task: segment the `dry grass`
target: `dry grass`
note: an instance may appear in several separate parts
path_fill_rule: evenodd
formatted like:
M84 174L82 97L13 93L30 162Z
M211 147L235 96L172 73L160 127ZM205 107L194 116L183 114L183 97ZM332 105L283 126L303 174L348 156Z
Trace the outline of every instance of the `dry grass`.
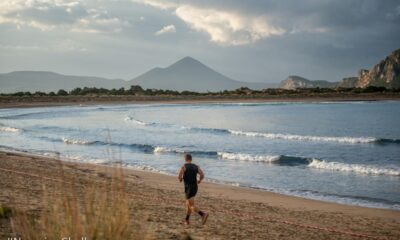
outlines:
M111 177L102 182L90 183L68 182L62 173L61 180L54 192L43 183L43 193L42 201L43 209L38 216L31 216L23 212L14 212L11 218L13 233L22 239L29 239L33 240L46 239L60 239L63 237L69 237L72 239L104 239L149 239L150 237L143 228L139 221L135 225L131 222L135 220L131 216L128 196L125 188L125 184L123 172L122 168L112 168ZM130 228L132 225L137 227L134 229ZM61 171L63 167L60 161Z

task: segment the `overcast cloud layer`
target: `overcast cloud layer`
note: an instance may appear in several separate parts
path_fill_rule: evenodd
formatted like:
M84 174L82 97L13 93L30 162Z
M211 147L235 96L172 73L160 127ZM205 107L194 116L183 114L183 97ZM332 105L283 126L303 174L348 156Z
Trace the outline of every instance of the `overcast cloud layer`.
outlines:
M274 1L260 0L247 1L237 0L224 0L220 1L204 0L171 1L165 0L93 0L79 1L57 0L8 0L0 2L0 72L8 72L18 70L40 70L53 71L65 74L102 76L106 77L130 79L156 66L164 67L186 56L191 56L232 78L244 81L277 82L291 75L298 75L312 79L339 80L343 77L354 76L360 68L369 68L392 51L400 47L400 2L396 0L349 0L345 1L329 0L306 0L300 1L278 0Z

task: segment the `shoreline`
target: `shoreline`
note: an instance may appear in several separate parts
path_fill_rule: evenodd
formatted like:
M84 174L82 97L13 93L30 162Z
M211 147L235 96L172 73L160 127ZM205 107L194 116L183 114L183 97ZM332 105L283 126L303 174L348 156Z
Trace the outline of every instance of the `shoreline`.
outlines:
M208 96L202 97L184 97L152 96L139 97L135 96L92 97L42 97L34 98L0 97L0 109L7 108L21 108L44 107L71 106L113 105L130 104L200 104L223 103L261 103L284 102L305 102L309 103L316 102L354 102L361 101L365 102L380 101L400 101L400 95L387 95L365 94L359 94L361 95L347 96L346 95L340 96L272 96L264 97L258 96L254 97L248 96L227 97L217 96L212 97Z
M387 217L400 222L400 210L385 208L378 208L347 204L321 200L286 194L275 192L266 189L241 186L235 186L228 183L219 182L213 179L209 180L205 180L202 184L208 194L225 197L232 200L249 201L268 204L272 206L289 208L306 210L311 211L319 210L336 212L339 211L354 214L356 213L367 216L380 217ZM162 186L169 189L171 186L175 189L178 182L172 174L166 174L159 172L131 167L121 167L126 172L131 172L144 178L149 183ZM58 160L53 157L26 152L0 150L0 155L10 155L28 157L32 157L50 161ZM59 159L64 164L70 164L92 168L100 167L110 169L115 168L107 164L73 161L69 161L65 159Z
M369 209L384 210L394 211L400 213L400 209L393 208L388 206L384 207L377 207L372 204L379 204L379 202L370 202L370 205L354 204L342 202L338 202L334 200L327 200L310 197L306 197L301 195L292 194L288 194L277 191L262 188L258 187L247 186L240 183L234 182L224 181L216 179L205 179L204 182L213 185L218 185L224 187L233 188L233 189L237 188L242 190L246 189L251 191L264 192L268 194L277 195L283 197L285 197L313 201L329 204L333 204L346 207L356 207ZM175 179L175 175L171 173L160 170L155 169L150 166L145 166L141 168L137 166L122 166L122 168L128 171L141 172L152 174L160 175ZM54 160L54 156L49 156L38 154L33 153L26 150L22 150L11 148L7 151L7 146L2 149L0 147L0 154L2 153L22 155L48 159L50 160ZM65 158L60 158L61 162L67 163L78 164L87 164L95 166L102 166L109 167L110 164L101 161L99 162L94 161L90 162L79 161L71 159ZM244 200L242 199L236 199L239 200Z
M71 184L84 195L87 188L96 185L100 187L108 182L112 182L112 176L118 171L122 172L125 192L128 196L129 206L128 212L132 217L128 227L133 229L142 226L144 231L155 239L180 239L188 235L193 239L291 239L295 240L324 239L341 239L346 240L363 238L384 239L400 239L400 211L351 206L306 199L253 189L206 182L201 183L196 198L197 205L203 210L211 214L206 225L202 227L199 216L192 215L190 226L181 225L185 215L183 187L176 177L140 170L121 168L117 165L110 166L86 163L67 162L48 157L41 157L33 155L0 151L0 189L0 206L6 206L36 217L45 214L43 199L46 189L53 194L62 192L63 181ZM0 218L0 239L5 239L13 234L11 221ZM106 190L106 195L113 196L111 190ZM85 196L77 195L81 200Z

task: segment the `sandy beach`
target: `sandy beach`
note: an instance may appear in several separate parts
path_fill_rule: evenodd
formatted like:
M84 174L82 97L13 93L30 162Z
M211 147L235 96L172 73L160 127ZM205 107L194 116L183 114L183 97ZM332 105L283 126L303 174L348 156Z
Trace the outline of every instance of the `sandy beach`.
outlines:
M201 184L197 202L201 208L210 213L209 221L203 227L198 216L192 216L192 223L189 227L181 224L185 215L183 187L175 177L154 173L129 169L123 169L126 193L129 197L129 202L132 228L139 221L141 228L148 235L155 239L180 239L188 234L194 239L364 239L400 239L400 211L377 209L344 205L281 195L265 191L224 185L205 182ZM59 191L58 187L61 173L64 177L64 181L74 181L79 189L84 190L86 185L99 183L110 180L110 173L113 167L103 165L63 162L50 158L18 153L0 152L0 204L34 216L42 214L43 206L41 200L43 196L43 185L55 192ZM0 239L6 239L12 235L12 230L9 219L0 217Z

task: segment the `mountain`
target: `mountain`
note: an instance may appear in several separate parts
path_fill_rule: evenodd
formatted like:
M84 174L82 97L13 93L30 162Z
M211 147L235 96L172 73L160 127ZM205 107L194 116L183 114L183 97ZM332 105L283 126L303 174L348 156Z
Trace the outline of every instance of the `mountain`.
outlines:
M317 87L324 88L334 88L338 87L347 88L352 88L356 87L361 88L365 88L369 86L373 86L391 88L400 88L400 49L397 49L388 56L383 60L369 70L362 69L358 73L358 77L352 77L344 78L338 82L330 82L322 80L313 81L297 76L290 76L285 80L280 83L279 88L287 89L306 88L313 88Z
M268 87L268 85L264 83L254 83L237 81L221 74L205 65L197 60L190 57L186 57L165 68L154 68L147 72L129 81L127 85L139 85L145 88L167 89L181 91L185 90L201 92L231 90L243 87L248 87L252 89L264 89Z
M288 78L280 82L279 88L286 89L306 88L318 88L316 87L323 88L332 88L336 86L338 84L335 82L330 82L323 80L310 80L297 76L289 76Z
M344 78L339 82L337 83L337 87L346 88L354 88L356 83L357 83L358 79L358 77L346 77L348 78Z
M0 93L11 93L21 91L28 91L32 92L39 91L45 92L56 91L63 89L69 91L78 87L116 88L124 87L128 88L133 85L139 85L145 88L165 89L182 91L186 90L199 92L231 90L242 87L246 87L257 90L277 86L274 84L236 81L219 73L196 60L190 57L186 57L182 59L166 68L155 68L129 81L125 81L121 79L109 79L98 77L76 76L64 75L52 72L40 71L18 71L4 74L0 74Z
M400 88L400 49L397 49L388 56L383 60L381 61L370 70L359 70L358 80L355 85L357 87L364 88L370 86L374 86L390 88Z
M18 71L4 74L0 74L0 92L5 93L11 93L21 91L28 91L33 92L37 91L48 92L53 91L55 92L62 89L69 91L77 87L82 87L113 88L119 88L125 85L126 81L119 79L112 80L98 77L76 76L72 76L57 74L59 73L40 71Z

